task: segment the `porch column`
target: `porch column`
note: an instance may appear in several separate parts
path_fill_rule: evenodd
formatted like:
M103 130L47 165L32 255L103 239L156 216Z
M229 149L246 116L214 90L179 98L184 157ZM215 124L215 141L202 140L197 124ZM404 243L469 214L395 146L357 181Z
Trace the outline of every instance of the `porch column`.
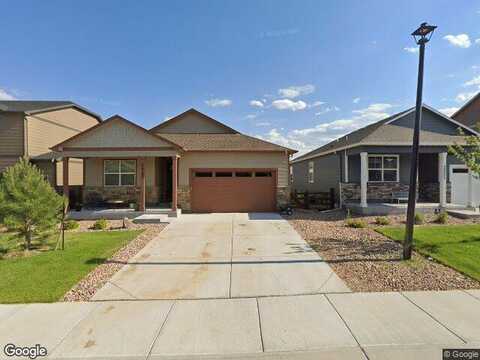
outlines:
M345 149L344 158L344 182L347 183L349 182L348 165L348 156L346 151Z
M177 192L178 172L178 160L177 156L173 156L175 157L172 157L172 210L175 211L177 210Z
M63 174L63 195L68 198L69 196L69 157L63 157L62 161L63 169L62 168Z
M366 152L362 152L360 153L361 163L361 172L360 177L361 175L360 190L360 206L363 207L367 207L367 193L368 171L368 153Z
M446 191L446 168L447 156L447 152L443 152L438 154L438 168L439 190L439 199L440 207L445 207L447 202Z
M139 159L140 167L140 190L139 207L139 211L145 212L146 208L145 204L146 202L145 198L146 196L146 190L145 169L145 158L141 158Z

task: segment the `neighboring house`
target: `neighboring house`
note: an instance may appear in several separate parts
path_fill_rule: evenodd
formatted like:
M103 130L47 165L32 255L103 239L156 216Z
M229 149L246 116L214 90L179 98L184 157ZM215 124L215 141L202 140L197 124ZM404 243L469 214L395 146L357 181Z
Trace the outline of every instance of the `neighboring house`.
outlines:
M468 101L458 110L450 117L458 122L475 129L480 129L480 92L477 94Z
M68 101L0 101L0 172L12 165L21 157L27 157L44 172L52 186L62 185L62 164L54 161L53 153L50 147L101 122L101 118L94 113L80 106ZM72 185L83 185L83 160L76 159L71 162L70 177Z
M388 203L409 190L410 158L415 112L415 108L411 108L355 131L291 161L293 173L293 187L296 191L325 192L334 187L340 204L357 209L367 208L371 203ZM448 146L456 143L465 144L465 139L457 134L460 126L467 135L479 135L476 131L456 121L428 106L423 105L418 178L418 198L420 202L436 203L443 207L450 203L468 206L478 205L480 201L480 184L470 183L479 181L465 176L468 170L459 160L448 154Z
M175 210L179 207L183 210L198 212L272 211L289 202L290 189L288 172L289 156L296 151L245 135L195 110L191 109L148 131L120 116L116 115L85 131L52 147L58 157L63 159L65 168L69 167L70 158L84 159L85 167L83 195L85 204L113 203L117 201L136 203L142 212L148 206L160 206L167 204ZM64 182L65 192L68 192L69 180L65 174Z

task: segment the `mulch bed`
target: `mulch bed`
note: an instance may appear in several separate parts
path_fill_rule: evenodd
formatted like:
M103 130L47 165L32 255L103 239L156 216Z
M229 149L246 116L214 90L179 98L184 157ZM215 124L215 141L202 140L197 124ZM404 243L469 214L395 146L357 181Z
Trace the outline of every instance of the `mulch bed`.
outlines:
M91 299L98 289L99 289L118 271L123 267L126 262L134 256L150 242L154 238L160 233L167 224L134 224L127 221L127 230L145 229L140 235L118 251L109 259L104 263L98 266L86 276L63 296L62 301L70 302L81 301L87 301ZM93 231L89 229L95 221L79 221L80 225L78 231ZM122 220L109 221L109 226L111 230L121 229L123 225Z
M368 228L351 228L345 226L345 212L340 210L322 212L311 210L296 210L293 216L284 216L297 231L320 255L345 282L353 291L360 292L385 291L434 290L467 289L480 288L480 283L448 267L426 258L414 252L411 261L402 261L402 248L400 244L376 232L373 228L378 226L375 222L375 217L361 217L368 224ZM388 216L391 225L404 224L406 216ZM465 220L448 217L448 224L467 224L476 222L472 220ZM435 215L425 215L426 224L432 225Z

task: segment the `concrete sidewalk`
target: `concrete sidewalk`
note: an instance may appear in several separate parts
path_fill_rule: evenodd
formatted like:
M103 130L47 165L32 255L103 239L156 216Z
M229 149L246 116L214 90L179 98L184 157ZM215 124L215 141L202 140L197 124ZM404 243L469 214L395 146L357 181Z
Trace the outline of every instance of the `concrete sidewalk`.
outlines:
M480 290L468 291L384 293L348 293L228 299L118 301L17 305L0 305L0 349L10 342L19 346L31 346L39 344L47 348L50 358L63 359L291 359L441 359L441 348L480 348Z

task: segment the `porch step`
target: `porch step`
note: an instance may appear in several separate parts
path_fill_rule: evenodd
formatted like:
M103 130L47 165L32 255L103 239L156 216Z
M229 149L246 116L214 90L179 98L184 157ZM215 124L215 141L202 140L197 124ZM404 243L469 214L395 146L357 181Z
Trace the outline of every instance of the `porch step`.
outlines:
M447 210L447 213L452 216L463 219L479 219L480 217L480 211L476 210L464 209L461 209L457 210Z
M138 216L133 219L132 222L138 224L151 224L166 223L170 223L169 216L165 214L144 214L139 216Z

